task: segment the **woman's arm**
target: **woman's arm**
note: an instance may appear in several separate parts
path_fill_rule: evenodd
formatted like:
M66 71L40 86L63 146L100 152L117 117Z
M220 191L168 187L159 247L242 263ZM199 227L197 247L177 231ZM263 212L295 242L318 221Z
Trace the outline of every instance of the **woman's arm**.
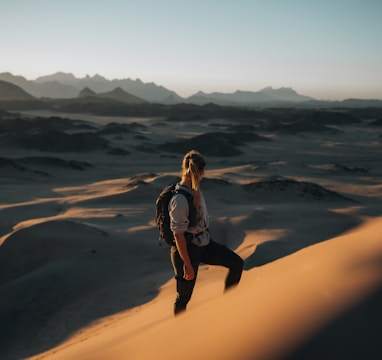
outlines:
M184 233L178 232L179 233L174 233L174 236L177 248L180 256L183 261L184 265L183 273L183 278L186 280L192 280L195 276L193 267L188 253L186 241L184 235Z

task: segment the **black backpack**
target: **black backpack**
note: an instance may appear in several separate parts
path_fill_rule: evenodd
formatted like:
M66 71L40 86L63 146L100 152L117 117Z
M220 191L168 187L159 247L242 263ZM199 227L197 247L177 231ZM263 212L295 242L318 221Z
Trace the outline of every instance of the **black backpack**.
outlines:
M181 189L176 190L176 183L171 183L164 188L159 195L156 200L156 224L159 231L159 243L161 246L161 241L165 241L168 245L175 245L175 240L172 231L170 227L170 218L168 208L169 203L171 199L176 193L180 193L184 195L188 201L189 209L189 226L195 226L196 211L194 205L193 199L193 195L188 192Z

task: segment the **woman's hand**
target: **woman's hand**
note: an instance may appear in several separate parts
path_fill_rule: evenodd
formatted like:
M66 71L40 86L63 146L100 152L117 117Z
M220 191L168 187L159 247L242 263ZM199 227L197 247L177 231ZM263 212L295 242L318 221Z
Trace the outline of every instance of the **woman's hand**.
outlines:
M183 271L184 273L183 278L186 280L193 280L195 275L194 274L194 270L192 266L188 266L185 264L184 263Z

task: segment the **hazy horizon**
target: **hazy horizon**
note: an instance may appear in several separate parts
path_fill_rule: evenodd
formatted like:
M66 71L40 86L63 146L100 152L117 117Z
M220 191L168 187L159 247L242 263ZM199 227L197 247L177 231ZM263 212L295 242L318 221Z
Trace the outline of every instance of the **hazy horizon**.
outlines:
M287 1L275 0L270 2L242 0L234 2L169 0L165 2L151 0L135 1L110 0L106 3L85 0L80 2L69 1L57 3L41 0L30 2L4 0L1 5L0 37L2 45L0 72L8 72L31 80L58 72L71 73L78 78L98 74L108 79L139 79L146 83L153 82L186 97L200 91L230 93L237 91L258 91L268 86L293 88L298 93L322 100L342 100L347 98L382 99L382 50L380 44L382 25L379 18L382 11L382 2L375 0L326 0L319 2L295 0Z

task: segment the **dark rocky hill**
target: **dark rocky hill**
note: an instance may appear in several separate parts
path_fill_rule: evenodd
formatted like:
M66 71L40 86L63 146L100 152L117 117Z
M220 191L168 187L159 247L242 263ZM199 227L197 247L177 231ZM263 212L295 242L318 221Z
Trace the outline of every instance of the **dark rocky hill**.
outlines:
M4 81L0 80L0 100L6 101L13 100L31 100L35 98L20 87L14 84Z

